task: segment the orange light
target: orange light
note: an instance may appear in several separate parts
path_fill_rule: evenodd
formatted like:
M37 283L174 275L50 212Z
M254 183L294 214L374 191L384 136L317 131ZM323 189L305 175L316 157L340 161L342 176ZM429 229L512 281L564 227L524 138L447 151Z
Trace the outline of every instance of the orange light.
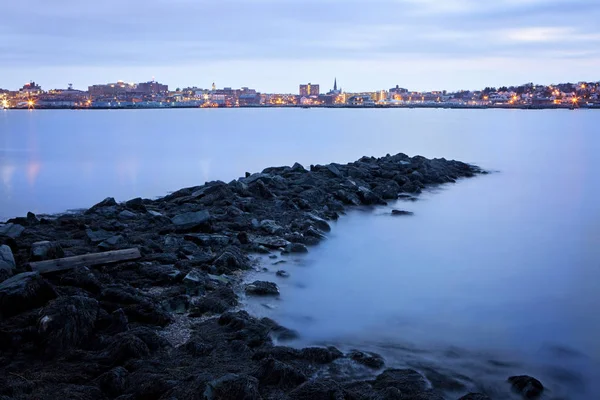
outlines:
M573 99L572 97L572 102L575 103L579 100L575 97Z

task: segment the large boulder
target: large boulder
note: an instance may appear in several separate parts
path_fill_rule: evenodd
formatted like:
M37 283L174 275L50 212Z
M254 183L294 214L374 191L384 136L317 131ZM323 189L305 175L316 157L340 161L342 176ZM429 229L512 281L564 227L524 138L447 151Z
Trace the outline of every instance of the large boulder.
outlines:
M0 317L7 318L18 314L25 311L45 305L48 301L54 299L57 295L53 286L40 276L38 272L28 272L16 275L0 283Z
M427 382L423 376L417 372L411 369L387 369L375 378L372 382L372 385L375 389L384 390L391 387L399 390L404 396L413 396L426 390L428 386Z
M261 385L274 386L285 388L294 388L306 381L307 377L299 370L281 361L279 361L271 357L262 360L259 366L253 374L260 382Z
M7 276L11 276L16 266L15 260L12 251L10 247L6 245L0 245L0 274L4 272Z
M0 227L0 236L5 236L14 239L18 238L23 233L25 229L22 225L12 223L8 223L6 224L1 224Z
M279 290L276 284L271 282L261 281L258 280L246 285L245 290L247 294L262 296L275 296L279 295Z
M535 399L541 396L541 395L544 390L542 383L538 380L530 376L524 375L519 376L513 376L508 378L508 382L511 384L514 391L520 393L524 398L531 399Z
M210 213L206 210L203 210L195 212L190 212L177 215L170 219L177 231L185 231L202 230L207 228L210 222L211 218Z
M365 352L360 351L356 350L352 350L347 356L358 363L374 369L379 369L383 368L385 364L383 358L379 355L375 353Z
M96 204L86 211L86 215L97 211L100 209L108 207L113 207L117 206L117 203L114 198L110 197L107 197L102 201Z
M39 261L43 260L54 259L64 257L64 252L61 246L58 242L44 241L32 243L31 254L31 259L34 261Z
M50 302L41 312L38 322L38 334L42 341L43 352L47 355L54 355L59 354L69 349L85 346L91 338L99 310L99 303L94 299L81 296L68 296L59 298Z

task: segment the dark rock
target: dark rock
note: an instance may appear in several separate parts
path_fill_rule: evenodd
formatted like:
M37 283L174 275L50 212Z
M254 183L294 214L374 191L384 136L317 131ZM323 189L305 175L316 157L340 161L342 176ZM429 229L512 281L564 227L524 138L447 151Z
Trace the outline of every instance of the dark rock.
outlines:
M98 315L99 305L95 299L79 296L58 297L59 298L50 302L40 313L40 317L38 321L38 333L42 341L42 347L45 354L51 356L64 352L66 350L86 345L93 333L94 325Z
M245 291L247 294L256 295L260 296L279 295L279 290L276 284L271 282L261 281L256 280L252 283L245 286Z
M343 357L343 353L341 353L336 347L331 346L326 348L322 347L310 347L300 350L300 357L303 359L320 364L327 364L339 358Z
M225 235L217 234L191 234L193 233L184 235L184 239L194 243L200 246L217 246L222 247L227 245L230 241L229 237Z
M233 246L229 246L215 259L214 264L217 268L221 270L220 272L228 272L234 270L242 270L250 268L250 263L248 257L237 247Z
M15 239L21 236L21 235L25 230L25 229L22 225L10 223L6 223L8 224L0 224L0 236L5 236L10 238Z
M50 300L56 298L56 292L53 286L39 275L37 272L29 272L16 275L0 283L0 315L5 318L13 316L25 311L45 305Z
M303 244L299 243L291 243L286 246L285 250L288 252L293 253L307 253L308 251L307 247Z
M106 334L115 334L125 332L129 330L129 322L124 310L120 308L112 312L111 316L111 320L110 324L106 330Z
M44 241L32 243L31 254L31 259L34 261L38 261L52 259L60 258L64 257L64 251L61 246L58 242Z
M103 250L109 250L121 247L126 243L125 238L121 235L116 235L110 237L99 244L98 247Z
M113 236L111 233L101 229L99 230L94 231L90 228L86 229L86 234L88 238L89 241L93 244L97 244L106 240L112 237Z
M107 197L102 201L93 206L85 212L87 213L85 214L89 214L94 212L102 208L109 207L117 206L117 203L114 198L110 197Z
M190 297L186 295L181 295L173 297L167 299L162 302L163 307L166 311L177 314L184 314L189 309L190 303Z
M296 387L306 381L307 377L299 370L281 361L276 360L270 357L263 360L257 369L252 375L258 379L261 385L274 386L288 389Z
M360 186L357 193L359 198L363 204L368 205L375 205L377 204L384 205L387 203L384 201L372 191L364 186Z
M262 220L259 225L260 228L270 234L281 234L284 230L284 228L272 220Z
M519 376L513 376L508 379L512 386L513 390L521 394L525 398L529 399L533 399L537 398L541 395L544 390L542 383L538 380L532 377L525 375Z
M484 394L478 393L470 393L466 395L458 399L460 400L492 400L490 397Z
M330 379L324 380L307 381L295 389L289 392L289 400L343 400L347 398L343 389L338 383Z
M143 199L138 197L125 202L125 206L129 209L136 211L142 212L146 212L148 210L147 209L144 203Z
M86 267L78 267L71 271L65 273L61 276L60 281L60 285L65 286L71 286L80 288L85 290L93 294L99 294L101 290L101 283L95 275Z
M290 242L282 238L274 236L270 236L266 237L256 237L251 240L254 244L263 246L267 248L274 249L281 248L287 246Z
M401 210L397 210L395 209L391 211L391 214L394 216L409 216L414 215L414 213L409 211Z
M12 275L14 270L16 269L16 265L14 257L12 251L10 247L6 245L0 245L0 271L6 271L7 275L8 276Z
M257 400L261 399L258 388L259 383L257 379L250 376L234 374L227 374L219 378L211 381L209 381L203 394L205 400L231 400L235 399L246 400Z
M280 270L276 272L276 275L280 277L286 278L290 277L290 275L287 271L283 270Z
M132 359L138 359L146 357L150 354L150 350L147 344L138 337L128 332L115 335L105 350L100 354L100 358L113 365L121 365Z
M324 232L330 232L331 228L329 224L325 219L318 217L318 216L311 213L307 213L308 217L315 226L318 229Z
M201 210L203 211L191 212L177 215L171 219L172 223L178 231L191 231L199 229L201 230L206 229L211 219L210 213L205 210Z
M119 218L125 220L132 220L138 218L138 214L128 210L122 210L118 215Z
M360 364L361 364L374 369L379 369L383 368L385 364L383 358L379 355L375 353L363 352L356 350L352 350L348 355L348 357Z
M116 367L103 374L96 379L96 383L97 383L102 392L112 397L116 397L120 395L125 391L125 387L126 381L128 375L128 371L122 367Z
M411 369L388 369L378 375L371 385L376 389L383 390L390 387L395 388L401 391L403 395L408 396L415 395L426 390L428 385L423 376L417 372Z

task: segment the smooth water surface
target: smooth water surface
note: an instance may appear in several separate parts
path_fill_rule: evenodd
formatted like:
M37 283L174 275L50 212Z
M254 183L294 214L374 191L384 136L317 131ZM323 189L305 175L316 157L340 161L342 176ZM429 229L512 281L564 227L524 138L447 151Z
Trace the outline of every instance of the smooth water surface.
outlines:
M226 181L269 166L353 161L364 155L406 154L459 159L496 172L425 192L419 201L353 211L335 223L329 239L304 257L290 257L285 264L271 267L257 277L277 281L283 291L280 299L248 301L254 313L268 315L301 334L301 344L324 343L372 348L387 356L389 365L418 364L429 358L483 382L498 382L515 373L528 373L538 377L551 389L551 395L579 399L600 398L600 243L599 112L578 110L522 111L518 110L370 109L222 109L208 110L65 111L0 111L0 218L86 207L110 195L121 201L138 196L153 197L218 178ZM390 217L391 207L415 211L413 217ZM292 274L288 280L276 278L273 273L282 267Z

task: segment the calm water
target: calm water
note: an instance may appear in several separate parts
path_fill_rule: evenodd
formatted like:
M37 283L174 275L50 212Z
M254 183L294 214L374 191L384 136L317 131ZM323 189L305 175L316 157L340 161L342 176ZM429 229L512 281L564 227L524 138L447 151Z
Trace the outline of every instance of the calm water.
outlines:
M283 290L280 300L248 301L254 313L268 315L301 333L301 343L335 343L343 347L359 346L375 349L386 356L390 365L434 363L461 371L492 390L503 390L493 384L515 373L528 373L540 378L556 397L567 392L574 399L600 398L600 243L599 112L590 111L442 110L408 110L232 109L228 110L49 111L0 111L0 218L86 207L110 195L122 201L136 196L155 197L177 189L215 179L228 180L268 166L352 161L362 156L402 152L412 155L452 158L474 163L497 173L459 182L423 194L421 201L354 211L335 224L330 238L303 258L290 258L286 264L273 266L266 260L270 272L257 276L278 281ZM414 217L394 218L387 215L392 207L415 211ZM287 280L276 279L273 272L282 267L293 275Z

